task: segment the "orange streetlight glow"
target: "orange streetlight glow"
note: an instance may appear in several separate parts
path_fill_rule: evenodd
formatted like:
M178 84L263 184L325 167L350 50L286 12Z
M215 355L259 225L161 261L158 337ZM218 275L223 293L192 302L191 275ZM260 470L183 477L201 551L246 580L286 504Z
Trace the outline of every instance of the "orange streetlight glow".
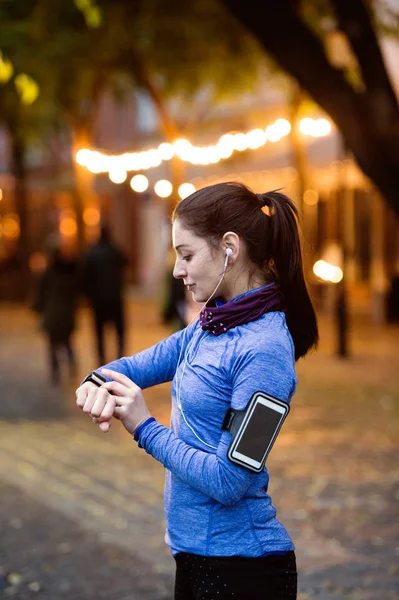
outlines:
M343 276L343 272L341 268L337 266L331 264L323 260L319 260L314 264L313 269L314 274L321 279L333 283L338 283L342 280Z

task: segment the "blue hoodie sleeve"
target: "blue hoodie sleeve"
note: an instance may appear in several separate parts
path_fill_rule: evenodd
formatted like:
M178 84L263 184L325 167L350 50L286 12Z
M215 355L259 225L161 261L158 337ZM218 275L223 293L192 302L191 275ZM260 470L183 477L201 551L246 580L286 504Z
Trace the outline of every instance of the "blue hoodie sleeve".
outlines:
M97 370L101 373L102 368L111 369L127 376L142 389L172 380L179 362L179 358L187 344L191 338L193 331L193 325L177 332L171 336L151 347L130 357L124 357L104 365Z
M175 475L196 489L227 506L233 505L244 496L256 474L228 460L227 453L231 438L231 433L221 431L219 443L215 453L194 448L180 439L168 428L156 422L150 422L141 432L138 445L143 448ZM233 387L232 406L242 409L255 391L263 390L283 400L289 401L295 389L296 380L291 349L286 343L281 346L278 342L268 344L266 349L249 350L236 358L232 370Z

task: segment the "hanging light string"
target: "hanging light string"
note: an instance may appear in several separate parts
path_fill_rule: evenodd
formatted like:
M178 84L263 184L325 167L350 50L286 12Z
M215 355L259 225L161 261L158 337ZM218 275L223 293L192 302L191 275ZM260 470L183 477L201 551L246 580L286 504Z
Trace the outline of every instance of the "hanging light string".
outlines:
M159 166L162 162L167 161L176 156L185 162L195 165L207 165L217 163L221 160L229 158L236 151L254 150L263 146L269 142L275 143L288 135L291 130L291 124L287 119L279 118L264 129L257 128L246 133L228 133L220 137L216 144L202 147L193 145L187 139L178 139L172 144L164 142L157 147L138 152L111 155L103 153L97 150L81 149L76 154L76 162L93 173L108 173L111 180L115 183L122 183L126 180L128 171L142 171ZM328 135L331 130L331 124L328 120L323 118L318 119L303 118L299 124L300 131L305 135L316 138ZM141 182L141 188L145 183L144 178Z

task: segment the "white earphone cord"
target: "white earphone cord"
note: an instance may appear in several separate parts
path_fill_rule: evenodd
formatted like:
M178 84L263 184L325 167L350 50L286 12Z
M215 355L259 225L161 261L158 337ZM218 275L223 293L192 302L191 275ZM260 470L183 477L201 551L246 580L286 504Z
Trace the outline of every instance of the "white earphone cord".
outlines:
M194 345L195 339L193 339L191 345L186 350L186 356L184 360L181 377L180 378L180 385L177 381L176 388L176 397L177 405L186 424L199 441L212 449L217 450L217 447L213 446L202 440L192 427L188 422L184 414L180 399L180 394L182 382L188 359L188 355L191 348ZM222 275L218 283L210 296L188 324L185 329L194 322L198 316L216 292L223 280L227 267L229 258L232 253L232 249L228 248L226 250L226 255ZM180 360L184 344L182 344L178 360L176 372L180 364Z

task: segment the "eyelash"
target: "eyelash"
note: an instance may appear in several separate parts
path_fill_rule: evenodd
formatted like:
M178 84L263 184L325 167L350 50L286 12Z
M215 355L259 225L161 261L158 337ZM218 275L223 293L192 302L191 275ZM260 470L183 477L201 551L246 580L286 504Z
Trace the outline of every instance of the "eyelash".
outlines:
M189 262L190 261L192 257L191 255L186 255L188 256L184 256L181 258L187 262Z

